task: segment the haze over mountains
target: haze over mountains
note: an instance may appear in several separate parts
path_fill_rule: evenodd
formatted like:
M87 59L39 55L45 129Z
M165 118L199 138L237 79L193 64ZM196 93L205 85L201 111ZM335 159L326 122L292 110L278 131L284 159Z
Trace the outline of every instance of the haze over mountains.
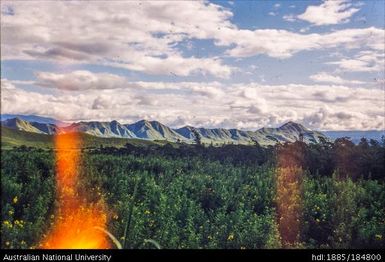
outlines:
M359 131L323 131L322 133L326 135L329 139L333 141L338 138L343 137L349 137L353 143L357 144L360 142L361 138L365 138L369 140L373 139L374 140L381 141L382 137L385 137L385 130L375 130L361 131L357 130Z
M29 132L51 135L62 132L73 130L99 137L112 138L132 138L148 140L165 140L173 142L177 142L194 143L196 133L199 134L203 143L223 144L227 143L240 144L251 144L257 142L262 145L272 145L278 142L291 142L301 139L298 137L303 136L303 140L308 143L317 143L322 139L326 139L325 135L319 132L311 130L297 123L289 122L277 128L264 128L254 131L247 131L235 129L211 128L199 128L188 126L176 129L171 128L157 121L151 121L143 120L130 124L122 124L117 121L105 122L94 121L86 122L83 121L71 124L65 127L59 127L53 122L43 121L43 123L35 121L28 121L19 116L12 118L8 117L2 117L1 125L13 129ZM39 120L37 116L31 120Z
M29 132L51 135L61 132L72 130L103 138L132 138L148 140L165 140L173 142L177 142L194 143L195 133L199 134L203 143L223 144L227 143L240 144L251 144L257 142L262 145L272 145L278 142L291 142L299 140L302 135L305 143L317 143L322 139L328 139L333 140L339 137L350 137L354 143L358 143L362 137L378 140L384 135L384 131L328 131L322 132L310 130L299 123L289 122L277 128L264 128L254 131L247 131L235 129L213 128L198 128L190 126L185 126L177 129L169 127L157 121L153 121L141 120L137 122L129 124L122 124L115 120L110 122L91 121L87 122L83 121L70 124L57 121L54 119L31 115L27 116L19 115L1 115L1 125L13 129Z

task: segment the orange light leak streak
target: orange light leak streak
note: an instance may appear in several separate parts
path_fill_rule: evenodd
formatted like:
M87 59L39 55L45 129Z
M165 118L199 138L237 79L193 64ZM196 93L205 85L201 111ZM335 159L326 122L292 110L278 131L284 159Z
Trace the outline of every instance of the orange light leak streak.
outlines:
M303 207L301 194L302 192L302 176L303 174L302 165L304 157L301 144L295 143L296 144L286 145L278 151L278 165L276 187L277 185L276 194L276 198L278 221L278 228L281 238L282 245L285 247L290 247L294 246L300 242L300 231L302 212Z
M57 196L59 204L56 214L56 218L52 228L41 243L41 248L50 249L106 249L110 247L107 236L103 231L106 227L107 217L104 204L101 201L97 203L89 203L85 200L82 200L80 196L83 192L77 191L78 171L80 160L80 153L81 141L78 133L69 131L55 136L56 170L56 176Z

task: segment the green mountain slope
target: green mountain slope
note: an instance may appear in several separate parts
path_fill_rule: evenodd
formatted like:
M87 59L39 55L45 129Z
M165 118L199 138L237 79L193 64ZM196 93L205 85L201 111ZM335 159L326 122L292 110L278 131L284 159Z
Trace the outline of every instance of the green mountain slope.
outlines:
M17 146L22 146L22 145L40 148L54 148L54 136L50 135L41 134L17 130L2 126L1 129L1 149L8 149ZM161 141L152 141L137 139L113 138L105 138L97 137L90 135L82 133L80 136L82 140L83 144L83 148L98 147L102 146L106 147L111 146L118 147L122 147L128 143L134 145L141 146L145 146L155 144L163 144L167 142Z
M326 140L327 138L324 134L309 129L300 124L293 122L289 122L277 128L263 128L253 131L249 131L233 129L195 127L187 126L176 129L171 128L157 121L153 121L141 120L132 124L121 124L116 120L109 122L92 121L90 122L78 122L64 128L67 131L73 130L96 137L103 138L111 138L138 139L150 141L157 141L182 142L192 144L195 139L195 133L200 135L202 143L207 144L241 144L248 145L252 144L256 141L263 146L273 145L277 143L293 142L298 140L302 140L306 143L317 143L322 139ZM30 122L17 118L2 120L0 125L17 130L50 135L64 131L55 125L35 122Z

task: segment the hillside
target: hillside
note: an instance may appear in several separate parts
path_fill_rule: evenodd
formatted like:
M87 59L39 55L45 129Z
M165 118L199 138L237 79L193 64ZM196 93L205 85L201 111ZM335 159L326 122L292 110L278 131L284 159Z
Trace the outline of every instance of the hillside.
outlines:
M32 147L43 148L53 148L54 144L53 143L54 136L52 135L41 134L17 130L2 126L1 127L1 149L9 149L13 147L23 145ZM130 144L140 146L146 146L154 144L164 144L164 141L149 141L137 139L111 138L106 138L98 137L82 133L81 136L84 148L97 147L103 146L106 147L110 146L117 147L124 147L127 143Z
M53 148L53 136L49 135L42 134L23 131L12 129L1 125L1 148L6 149L11 148L15 146L19 146L23 145L28 146L40 148Z

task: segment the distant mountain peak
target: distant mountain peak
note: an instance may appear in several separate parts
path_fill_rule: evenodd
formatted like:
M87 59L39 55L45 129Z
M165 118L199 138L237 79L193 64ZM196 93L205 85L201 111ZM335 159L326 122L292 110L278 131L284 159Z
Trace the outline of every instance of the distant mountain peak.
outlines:
M12 118L4 120L4 122L9 124L11 125L15 125L19 123L22 123L27 122L18 117L14 117L16 118Z
M138 120L137 122L134 123L149 123L149 121L145 119L140 119L142 120Z
M294 125L299 125L299 124L293 121L289 121L285 123L281 126Z
M147 119L144 119L140 120L132 124L128 124L129 126L133 125L138 126L144 126L148 127L152 126L152 122L154 121L145 120Z
M283 130L291 130L299 132L304 132L311 131L305 127L301 124L292 121L288 121L288 122L279 127L278 129Z
M29 122L18 117L14 117L16 118L12 118L1 121L1 125L4 126L14 129L19 130L35 133L47 133L51 131L53 125L49 124L43 124L35 122Z

